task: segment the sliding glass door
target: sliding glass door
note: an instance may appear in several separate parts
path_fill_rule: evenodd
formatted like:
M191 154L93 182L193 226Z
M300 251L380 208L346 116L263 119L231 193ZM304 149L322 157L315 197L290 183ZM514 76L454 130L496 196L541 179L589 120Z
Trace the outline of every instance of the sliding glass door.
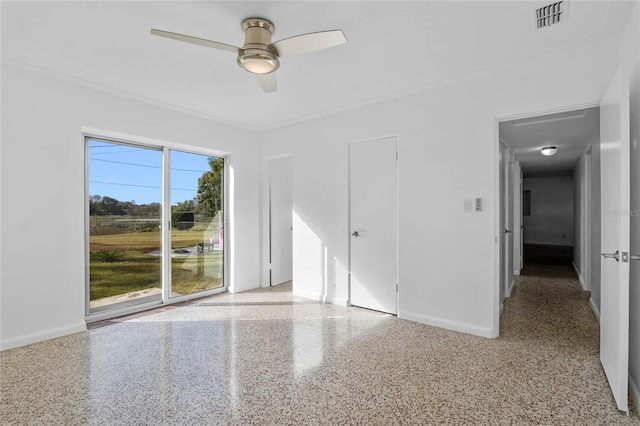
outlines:
M160 228L162 211L162 150L91 139L88 142L89 234L89 289L90 311L94 312L162 299L162 241Z
M223 287L224 243L224 159L171 150L171 214L172 218L171 241L171 296L175 297Z
M217 157L168 149L167 147L152 147L86 137L87 171L87 315L109 316L108 310L116 313L143 304L153 305L183 299L190 295L224 289L224 250L225 244L224 223L224 187L225 159Z

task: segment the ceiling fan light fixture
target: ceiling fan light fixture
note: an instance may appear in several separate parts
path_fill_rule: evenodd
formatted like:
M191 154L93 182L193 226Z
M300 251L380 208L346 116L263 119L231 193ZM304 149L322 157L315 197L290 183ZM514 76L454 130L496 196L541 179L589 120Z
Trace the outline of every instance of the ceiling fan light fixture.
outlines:
M241 51L238 56L238 65L247 71L254 74L267 74L276 71L280 65L278 57L270 51L261 49L249 49Z
M244 44L240 47L198 37L156 29L151 29L151 34L179 41L230 52L237 54L237 64L246 71L256 75L256 79L265 93L275 92L277 88L276 76L274 72L279 69L280 64L279 57L288 56L312 52L340 45L348 42L342 30L321 31L303 34L272 42L272 37L275 31L275 27L273 23L263 18L254 17L243 20L241 26L245 36Z
M552 156L556 154L558 149L554 146L546 146L541 149L541 154L545 156Z

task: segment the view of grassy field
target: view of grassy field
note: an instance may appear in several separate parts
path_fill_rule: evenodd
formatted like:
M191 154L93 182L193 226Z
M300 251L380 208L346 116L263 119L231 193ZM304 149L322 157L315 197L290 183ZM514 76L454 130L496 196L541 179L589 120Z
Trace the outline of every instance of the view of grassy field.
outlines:
M118 233L109 235L90 235L90 301L152 288L161 288L161 231L151 231ZM188 248L184 254L172 256L172 293L189 294L205 290L223 287L223 251L210 251L206 249L200 252L194 248L200 243L208 243L211 233L206 226L196 226L187 230L172 229L172 249Z
M222 230L224 207L224 185L225 159L208 155L169 149L168 150L100 139L88 138L88 173L89 193L88 200L90 312L96 312L128 306L134 303L160 300L164 285L171 284L168 290L172 297L223 287L224 248ZM164 246L160 227L164 207L168 207L166 221L171 224L171 271L163 271L163 259L170 248ZM163 277L164 272L169 272L171 277ZM165 187L165 177L171 184Z

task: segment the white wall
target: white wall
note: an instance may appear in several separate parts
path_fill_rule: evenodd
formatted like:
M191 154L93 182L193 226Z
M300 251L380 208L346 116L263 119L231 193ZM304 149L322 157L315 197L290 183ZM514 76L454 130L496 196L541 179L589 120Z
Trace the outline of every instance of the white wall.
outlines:
M232 194L234 214L231 220L231 286L235 291L257 287L259 269L258 246L258 177L257 136L253 133L100 91L29 70L2 64L2 129L1 186L2 202L1 339L2 349L84 329L84 147L80 129L85 126L137 136L227 152L231 154L229 162L233 170Z
M263 157L292 152L294 160L294 291L308 296L343 302L348 298L348 253L347 144L353 141L392 135L399 135L399 317L486 336L496 336L498 332L497 233L497 133L496 118L598 102L614 71L615 63L611 67L611 52L593 57L567 55L562 52L541 60L525 60L517 64L481 73L411 95L268 131L261 135ZM477 213L463 213L463 199L481 197L484 211Z
M574 242L574 185L572 176L558 176L554 177L523 178L523 190L529 190L531 195L531 214L523 218L525 244L534 244L560 246L573 246Z

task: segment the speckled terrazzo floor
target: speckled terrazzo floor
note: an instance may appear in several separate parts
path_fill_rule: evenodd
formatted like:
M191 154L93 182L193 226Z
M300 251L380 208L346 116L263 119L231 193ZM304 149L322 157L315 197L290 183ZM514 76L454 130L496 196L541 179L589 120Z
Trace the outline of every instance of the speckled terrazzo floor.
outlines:
M598 325L570 269L557 265L551 274L533 270L518 278L513 297L507 301L501 323L501 339L491 340L422 325L372 311L328 305L293 297L287 285L232 295L222 295L92 328L86 332L0 353L1 369L0 421L4 424L198 425L219 424L357 424L361 425L420 424L640 424L636 411L629 418L617 411L598 360Z

